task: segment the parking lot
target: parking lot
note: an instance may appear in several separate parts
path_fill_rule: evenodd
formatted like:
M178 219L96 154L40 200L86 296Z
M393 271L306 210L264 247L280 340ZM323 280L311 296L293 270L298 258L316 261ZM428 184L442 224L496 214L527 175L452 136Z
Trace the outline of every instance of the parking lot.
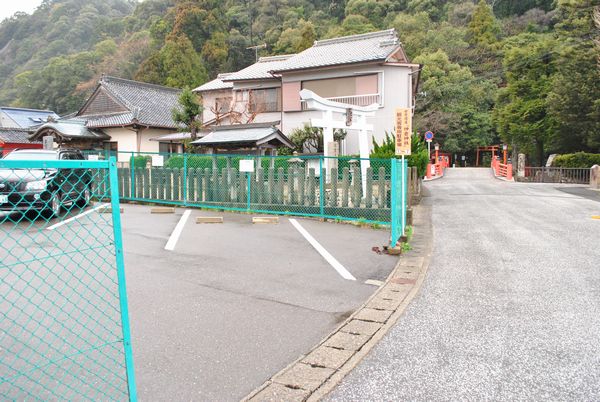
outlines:
M390 231L298 218L296 222L357 280L345 279L315 248L286 217L281 217L278 224L252 224L253 215L225 213L192 209L171 251L164 249L186 210L177 208L174 214L151 214L149 206L125 205L122 216L127 280L138 391L142 399L163 400L238 400L313 346L375 291L375 287L364 283L367 279L383 280L393 268L397 258L372 252L372 247L386 244ZM196 224L197 216L223 216L223 224Z
M372 247L381 247L389 242L389 230L307 219L280 217L276 224L252 224L253 215L178 208L168 214L152 214L151 206L125 204L121 215L136 381L141 400L239 400L274 374L308 351L369 297L377 289L366 280L384 280L396 264L397 258L373 252ZM5 261L23 256L33 257L45 247L77 249L93 239L103 242L112 242L111 214L101 213L101 204L83 210L74 210L50 221L29 216L15 225L16 217L3 221ZM45 271L68 271L69 277L53 272L52 278L76 277L77 261L69 262L66 252L52 267L43 267ZM221 216L225 222L216 224L198 224L195 219L200 216ZM93 270L92 255L80 269ZM89 288L78 293L78 297L95 291Z

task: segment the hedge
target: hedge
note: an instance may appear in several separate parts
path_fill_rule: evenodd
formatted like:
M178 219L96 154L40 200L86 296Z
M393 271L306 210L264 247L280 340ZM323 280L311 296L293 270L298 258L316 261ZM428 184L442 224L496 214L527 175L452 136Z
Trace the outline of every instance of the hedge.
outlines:
M596 154L581 152L576 152L578 153L558 155L553 161L552 164L553 167L578 168L590 168L594 165L600 165L600 154Z

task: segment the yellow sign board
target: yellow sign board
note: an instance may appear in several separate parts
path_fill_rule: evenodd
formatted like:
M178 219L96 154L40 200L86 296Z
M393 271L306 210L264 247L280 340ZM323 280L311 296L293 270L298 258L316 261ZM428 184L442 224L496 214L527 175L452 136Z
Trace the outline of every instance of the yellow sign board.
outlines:
M395 125L396 129L395 138L395 155L410 155L411 153L412 118L412 110L409 108L396 108L395 115Z

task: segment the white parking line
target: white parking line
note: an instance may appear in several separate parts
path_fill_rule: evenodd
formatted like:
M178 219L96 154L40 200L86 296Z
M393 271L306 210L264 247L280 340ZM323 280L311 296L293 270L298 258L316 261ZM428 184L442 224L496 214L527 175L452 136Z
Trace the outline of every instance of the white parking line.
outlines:
M304 229L296 219L291 219L290 217L289 221L305 238L316 250L344 279L351 280L356 280L356 278L319 243Z
M165 250L173 251L178 240L184 227L186 222L191 214L191 210L186 210L183 214L171 235L165 247Z
M109 205L108 203L103 203L105 204L100 204L91 209L79 214L72 217L68 219L55 224L45 229L47 230L53 230L57 228L73 221L91 213L103 207L105 207Z

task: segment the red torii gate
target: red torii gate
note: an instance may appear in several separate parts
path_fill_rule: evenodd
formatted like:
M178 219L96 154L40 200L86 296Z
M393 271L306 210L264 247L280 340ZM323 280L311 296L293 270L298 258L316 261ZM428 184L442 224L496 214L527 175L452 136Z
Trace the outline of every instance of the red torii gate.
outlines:
M480 153L481 152L492 152L492 159L493 161L497 151L499 151L500 147L499 145L491 145L493 146L477 147L476 164L476 166L479 167Z

